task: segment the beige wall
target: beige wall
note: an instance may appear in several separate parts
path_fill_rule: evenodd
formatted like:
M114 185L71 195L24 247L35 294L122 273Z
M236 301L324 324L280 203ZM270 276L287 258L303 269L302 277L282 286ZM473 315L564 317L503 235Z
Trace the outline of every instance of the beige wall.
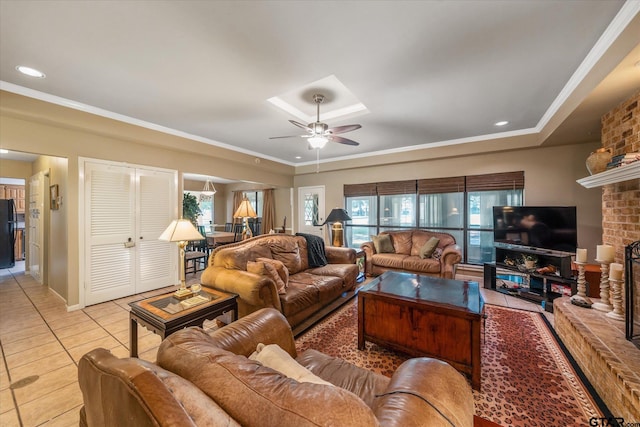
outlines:
M10 178L25 179L25 190L29 190L27 188L28 180L31 175L31 163L27 162L19 161L8 160L0 158L0 177Z
M42 171L49 175L45 181L45 198L44 221L45 226L44 241L45 252L43 266L43 274L44 282L53 290L67 301L69 296L67 267L68 263L68 226L67 180L68 172L68 159L49 156L39 156L37 160L32 163L32 175ZM58 210L50 210L49 187L53 185L58 185L58 192L61 199Z
M66 228L60 227L61 232L66 234L67 250L66 270L68 274L66 292L58 292L67 297L67 306L79 305L79 291L82 281L78 274L80 265L78 218L79 157L84 157L178 170L180 178L184 172L222 176L229 179L250 179L274 187L291 188L293 181L292 174L294 169L289 166L265 160L257 162L255 157L212 146L207 144L130 125L6 92L0 92L0 147L30 153L64 157L68 159L67 179L65 189Z
M297 175L294 180L295 187L319 185L325 185L325 204L328 214L333 207L344 207L343 184L352 184L482 174L523 170L525 174L525 203L529 205L564 205L577 207L578 231L578 245L594 251L596 246L600 241L602 230L601 189L586 189L575 181L588 175L585 165L585 160L600 144L585 144L490 153L412 162L355 169Z

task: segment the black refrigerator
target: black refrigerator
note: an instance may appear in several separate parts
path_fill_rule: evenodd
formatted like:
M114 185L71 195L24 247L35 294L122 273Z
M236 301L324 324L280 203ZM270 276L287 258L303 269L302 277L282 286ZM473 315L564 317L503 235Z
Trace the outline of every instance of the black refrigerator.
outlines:
M17 214L14 201L13 199L0 199L0 268L7 268L15 266L15 253L14 253L17 222Z

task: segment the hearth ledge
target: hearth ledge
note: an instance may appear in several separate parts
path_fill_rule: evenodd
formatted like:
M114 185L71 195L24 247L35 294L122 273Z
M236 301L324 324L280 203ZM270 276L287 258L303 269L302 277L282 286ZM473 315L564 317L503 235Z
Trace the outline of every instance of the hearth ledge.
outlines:
M614 417L623 417L626 422L640 422L640 350L625 339L624 322L616 321L607 317L604 313L597 310L581 308L572 304L567 296L554 301L554 326L558 335L609 409Z

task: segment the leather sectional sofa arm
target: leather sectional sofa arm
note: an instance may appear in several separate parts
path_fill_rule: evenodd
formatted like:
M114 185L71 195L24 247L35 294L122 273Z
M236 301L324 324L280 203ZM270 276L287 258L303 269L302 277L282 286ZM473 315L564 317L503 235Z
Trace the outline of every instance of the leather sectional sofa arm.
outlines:
M356 264L356 253L355 249L343 247L326 246L325 251L328 263L333 264Z
M238 294L241 301L254 307L267 308L274 308L280 311L282 310L275 283L268 277L247 272L242 270L228 269L220 267L208 267L203 273L200 280L202 285L212 287L227 292Z
M394 373L384 393L378 396L373 407L374 412L381 425L390 426L403 426L416 425L414 420L429 420L428 426L473 426L474 403L471 389L465 378L451 366L445 362L430 358L414 358L406 361Z

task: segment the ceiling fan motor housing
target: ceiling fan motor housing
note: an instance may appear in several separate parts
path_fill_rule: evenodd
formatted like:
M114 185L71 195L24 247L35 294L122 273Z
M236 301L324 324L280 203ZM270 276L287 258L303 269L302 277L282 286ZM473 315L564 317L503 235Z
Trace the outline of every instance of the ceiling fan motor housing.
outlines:
M314 135L321 135L325 133L328 129L328 125L324 123L318 122L314 122L316 123L310 123L308 126L311 130Z

